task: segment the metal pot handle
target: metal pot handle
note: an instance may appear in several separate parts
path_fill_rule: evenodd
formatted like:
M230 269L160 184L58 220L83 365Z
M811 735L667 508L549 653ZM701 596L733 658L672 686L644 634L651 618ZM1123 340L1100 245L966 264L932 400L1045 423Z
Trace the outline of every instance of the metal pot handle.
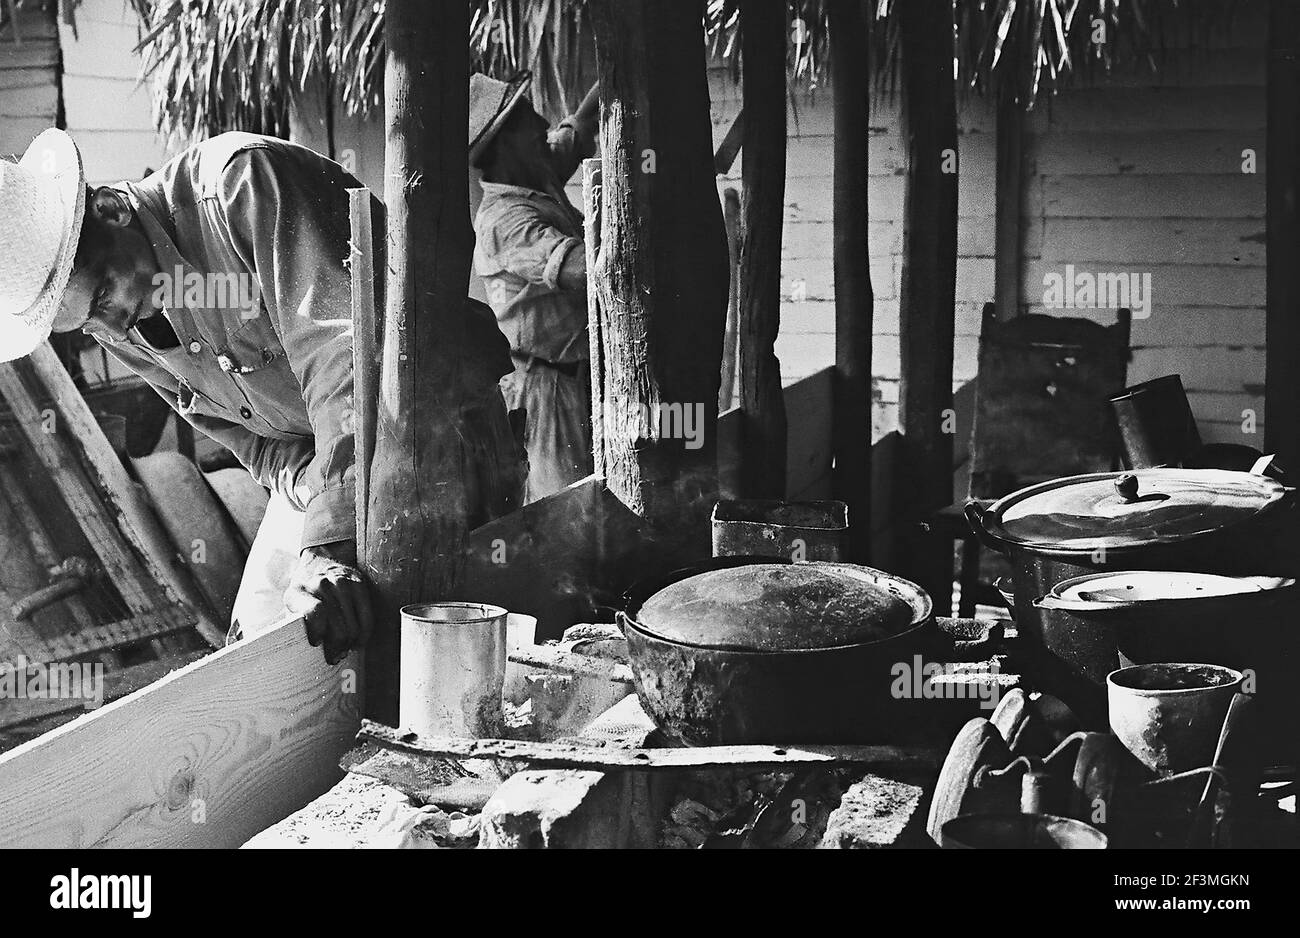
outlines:
M978 541L986 547L1001 553L1008 553L1008 547L1007 543L990 532L985 523L986 510L977 499L968 498L963 508L963 513L968 524Z
M1049 594L1032 600L1032 605L1037 609L1059 610L1078 613L1107 613L1120 611L1142 605L1135 602L1111 601L1092 601L1081 599L1066 599L1058 595Z

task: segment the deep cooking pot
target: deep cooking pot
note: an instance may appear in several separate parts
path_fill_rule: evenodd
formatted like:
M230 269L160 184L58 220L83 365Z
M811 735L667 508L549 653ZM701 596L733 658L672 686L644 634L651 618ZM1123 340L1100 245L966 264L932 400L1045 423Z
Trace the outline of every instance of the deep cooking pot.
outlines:
M1293 733L1297 709L1294 682L1300 660L1300 587L1295 579L1262 577L1227 577L1215 574L1160 571L1128 571L1087 575L1064 581L1035 603L1053 636L1073 636L1079 647L1079 662L1091 680L1105 682L1105 670L1136 665L1193 661L1228 667L1247 673L1245 690L1256 698L1257 718L1269 734L1280 740Z
M1050 481L1012 493L983 510L973 501L965 507L968 521L982 542L1006 554L1011 562L1016 624L1026 644L1037 681L1072 704L1089 725L1104 725L1104 672L1100 660L1115 650L1093 647L1090 635L1062 625L1063 619L1049 618L1034 603L1063 581L1093 573L1126 570L1193 571L1231 575L1295 576L1299 568L1293 491L1263 474L1218 470L1158 469L1097 473Z
M716 559L634 587L619 618L627 639L636 690L642 706L664 732L678 742L695 745L767 742L840 743L879 742L898 732L900 709L910 703L899 696L899 665L913 669L918 655L929 661L942 645L934 620L930 598L917 585L872 568L831 562L796 562L734 557Z

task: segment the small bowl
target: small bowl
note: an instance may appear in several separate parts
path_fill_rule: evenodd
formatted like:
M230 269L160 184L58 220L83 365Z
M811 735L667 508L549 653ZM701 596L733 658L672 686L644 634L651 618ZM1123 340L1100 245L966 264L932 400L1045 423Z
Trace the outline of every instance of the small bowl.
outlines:
M1045 814L1009 814L973 814L961 815L943 824L939 837L940 846L946 849L1107 849L1109 839L1099 830L1086 823L1075 819Z

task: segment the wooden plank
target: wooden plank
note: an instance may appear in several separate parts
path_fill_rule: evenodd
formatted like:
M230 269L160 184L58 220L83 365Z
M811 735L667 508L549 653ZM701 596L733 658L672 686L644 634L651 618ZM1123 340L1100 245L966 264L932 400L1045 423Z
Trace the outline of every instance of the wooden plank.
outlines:
M1259 131L1266 125L1263 89L1234 87L1168 88L1132 88L1118 94L1111 88L1075 88L1063 92L1047 106L1036 108L1027 115L1026 128L1035 133L1140 131L1155 126L1167 129L1217 129L1237 131Z
M1244 148L1252 148L1259 156L1263 140L1263 129L1252 135L1238 131L1187 129L1173 130L1154 127L1147 130L1073 133L1052 131L1028 137L1026 143L1038 174L1071 176L1166 175L1182 174L1224 176L1241 175ZM1206 182L1220 183L1218 178Z
M291 619L254 639L237 643L169 675L162 680L0 756L0 843L8 847L80 848L93 847L235 847L327 789L342 776L336 762L351 746L359 722L358 657L354 654L333 668L306 640L301 620Z
M1098 218L1053 218L1044 225L1036 253L1040 259L1084 265L1102 262L1205 265L1209 264L1248 268L1263 267L1265 260L1265 225L1262 219L1226 218L1148 218L1116 220ZM1206 180L1206 185L1217 185L1217 180Z
M104 667L101 697L91 700L77 698L9 699L0 711L0 727L10 727L80 709L91 710L136 691L160 679L169 673L201 658L206 652L194 651L175 658L169 657L123 668Z
M1032 187L1027 197L1026 214L1042 214L1051 219L1067 217L1123 219L1164 217L1185 218L1263 218L1265 213L1264 174L1244 174L1216 176L1210 186L1202 176L1181 174L1153 174L1142 176L1091 176L1049 175L1040 177L1041 195Z
M921 769L938 767L942 754L928 748L884 745L866 746L739 745L666 748L622 748L578 742L554 743L502 739L423 736L364 720L357 737L397 751L440 758L485 758L527 762L534 768L570 768L604 770L672 771L738 767L760 771L807 765L868 765L881 767Z

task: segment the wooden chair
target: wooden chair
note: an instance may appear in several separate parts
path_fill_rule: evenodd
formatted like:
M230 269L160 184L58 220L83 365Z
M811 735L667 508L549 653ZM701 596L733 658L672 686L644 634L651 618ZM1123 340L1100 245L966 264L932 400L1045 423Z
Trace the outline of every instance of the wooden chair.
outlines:
M1128 309L1118 309L1116 322L1108 327L1087 319L1033 314L999 322L990 302L983 307L971 445L970 496L987 502L1029 485L1059 477L1117 468L1120 445L1110 398L1126 385L1132 315ZM980 545L967 526L959 503L937 512L931 526L934 532L962 543L960 570L961 595L959 616L973 616L978 599L1000 602L995 592L979 583Z

